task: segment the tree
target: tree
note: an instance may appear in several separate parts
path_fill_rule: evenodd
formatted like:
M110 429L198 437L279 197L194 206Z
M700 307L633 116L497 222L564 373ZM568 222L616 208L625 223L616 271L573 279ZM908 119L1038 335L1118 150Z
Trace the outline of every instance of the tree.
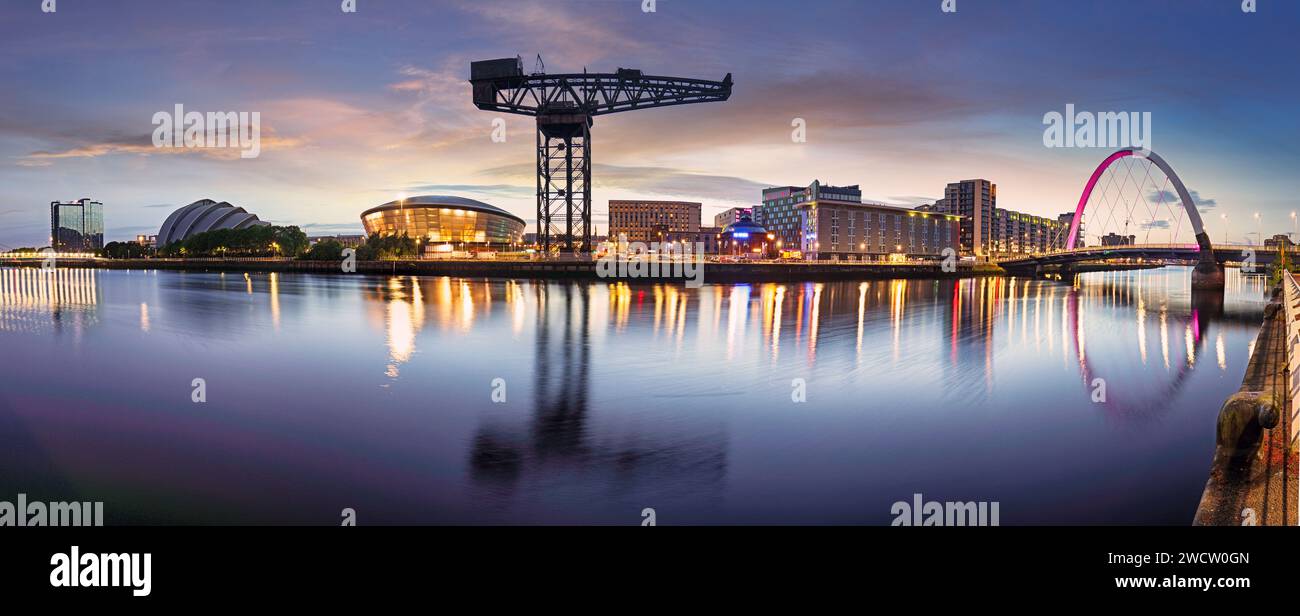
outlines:
M341 261L343 257L342 253L344 246L336 240L330 239L325 239L318 242L301 255L299 258L304 260L327 261Z
M102 250L102 256L111 259L129 259L144 258L152 255L153 249L135 242L118 242L109 242Z
M400 235L381 235L374 233L369 236L364 244L357 249L357 259L363 261L386 260L394 260L404 258L415 258L418 254L418 245L416 241L404 233Z
M295 226L284 227L264 225L258 225L240 229L220 229L196 234L178 242L174 242L158 250L162 256L189 256L193 257L230 256L257 257L272 256L283 256L296 257L307 248L307 235Z
M278 253L284 256L297 257L307 250L309 242L305 233L297 226L280 227L276 226L273 228L273 242L278 248Z

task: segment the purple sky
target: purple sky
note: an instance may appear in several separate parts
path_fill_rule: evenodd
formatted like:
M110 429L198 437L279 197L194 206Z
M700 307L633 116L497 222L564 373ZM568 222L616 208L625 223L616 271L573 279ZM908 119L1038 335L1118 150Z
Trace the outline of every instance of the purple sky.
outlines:
M1200 200L1213 238L1256 231L1253 214L1260 212L1265 234L1293 230L1289 212L1297 207L1300 123L1297 119L1300 3L1260 0L1258 14L1243 13L1237 0L1091 0L1087 2L959 0L956 14L941 13L939 0L658 0L656 13L643 13L640 0L359 0L357 14L343 14L338 0L122 0L58 0L56 14L41 13L39 0L4 0L0 16L0 248L46 244L50 200L90 197L104 202L108 240L155 232L170 209L203 198L229 201L280 224L298 224L310 234L360 231L360 211L404 195L455 194L488 201L533 221L533 128L529 119L476 111L466 82L470 60L523 55L528 69L540 52L550 72L639 68L649 73L716 79L733 72L736 90L730 102L649 110L598 118L594 130L596 223L603 230L609 199L655 198L703 201L706 220L726 207L756 203L764 185L859 184L871 200L907 204L940 197L946 182L982 176L999 184L999 206L1050 216L1072 210L1087 177L1110 150L1044 148L1042 115L1073 103L1079 110L1151 112L1153 148L1171 163ZM179 103L189 110L261 112L262 153L242 160L231 150L154 149L152 116ZM492 118L507 119L508 140L491 142ZM807 121L807 143L790 139L794 118Z

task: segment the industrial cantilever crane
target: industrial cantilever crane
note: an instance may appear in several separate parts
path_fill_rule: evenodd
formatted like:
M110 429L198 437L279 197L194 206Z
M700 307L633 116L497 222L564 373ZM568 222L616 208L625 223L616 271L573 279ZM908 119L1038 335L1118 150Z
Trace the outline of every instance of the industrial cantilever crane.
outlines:
M594 116L657 107L728 100L732 89L732 77L729 72L722 81L644 75L641 70L621 69L614 73L546 74L542 70L525 75L520 57L471 62L471 81L475 106L482 110L535 116L537 125L537 235L544 254L550 254L554 244L572 252L591 252L591 130Z

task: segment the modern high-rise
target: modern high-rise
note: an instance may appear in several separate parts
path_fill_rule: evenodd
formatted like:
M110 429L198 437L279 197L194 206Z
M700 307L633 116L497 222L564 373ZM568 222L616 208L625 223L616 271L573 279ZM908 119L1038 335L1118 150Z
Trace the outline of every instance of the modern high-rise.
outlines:
M981 256L1040 253L1059 248L1065 241L1072 215L1065 215L1052 219L997 207L997 185L985 179L973 179L947 184L944 197L931 206L922 206L926 210L961 216L960 246L962 254Z
M51 202L51 246L55 251L66 252L77 252L103 249L104 228L102 203L86 198L77 201L65 202Z
M609 210L609 236L614 239L624 235L627 241L651 242L666 241L667 234L680 232L695 233L700 232L702 203L696 202L640 200L610 200L608 204Z
M983 256L993 252L994 214L997 193L996 184L984 179L971 179L947 184L943 199L936 203L941 213L961 216L960 245L962 253Z

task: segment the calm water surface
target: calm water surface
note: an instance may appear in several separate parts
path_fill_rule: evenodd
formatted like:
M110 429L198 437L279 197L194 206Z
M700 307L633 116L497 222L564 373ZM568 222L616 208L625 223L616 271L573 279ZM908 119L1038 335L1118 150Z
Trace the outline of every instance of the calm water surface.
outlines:
M1077 283L1008 279L673 286L428 278L134 271L0 269L0 499L103 500L107 523L338 523L342 508L355 508L360 523L638 523L644 507L656 508L658 523L890 523L890 504L921 492L926 500L999 501L1002 523L1190 523L1208 474L1218 407L1240 382L1263 314L1263 283L1230 270L1227 297L1192 298L1186 268L1082 276ZM191 402L195 378L205 379L207 403ZM792 403L793 380L806 382L806 403ZM505 403L492 402L494 379L504 380ZM1105 380L1106 402L1093 402L1096 378Z

